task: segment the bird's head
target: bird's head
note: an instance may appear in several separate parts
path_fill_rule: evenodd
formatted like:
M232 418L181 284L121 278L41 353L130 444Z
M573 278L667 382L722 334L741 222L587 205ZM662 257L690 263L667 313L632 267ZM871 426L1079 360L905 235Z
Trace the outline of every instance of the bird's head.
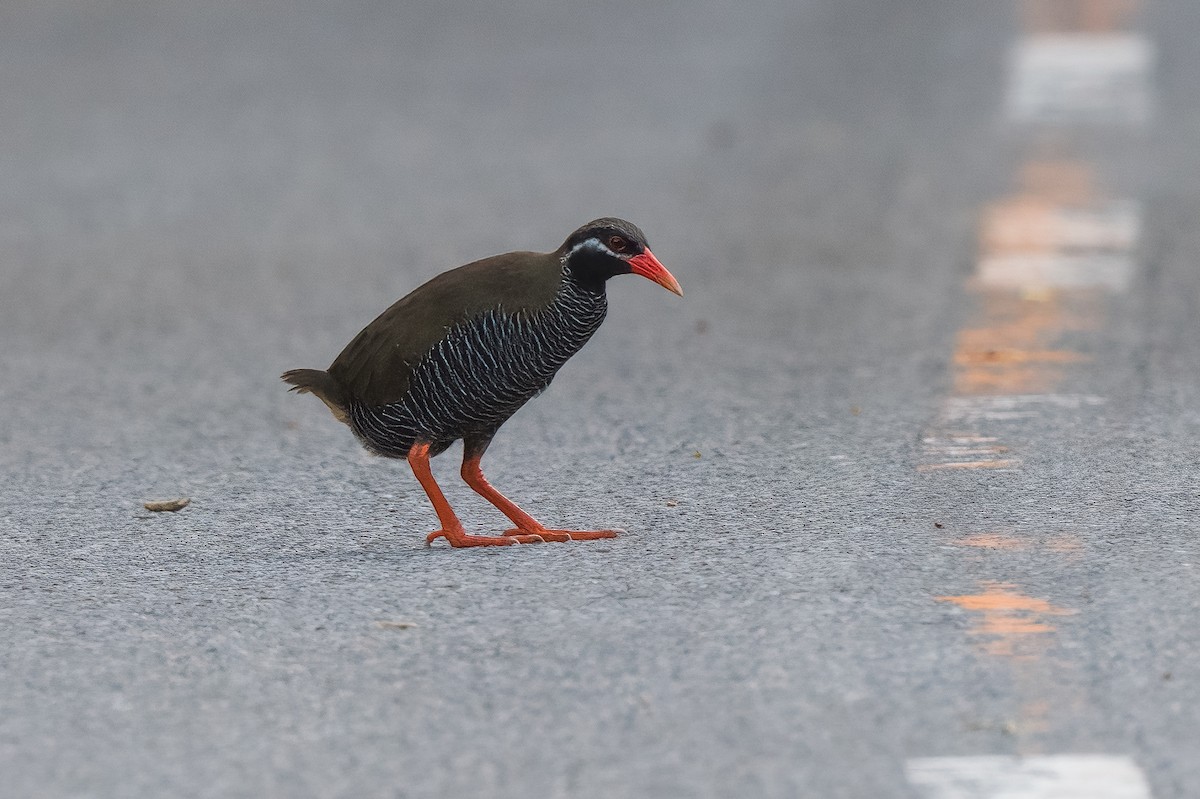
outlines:
M603 284L608 278L620 274L638 274L651 280L682 297L683 292L678 282L648 248L644 234L636 225L618 218L602 218L588 223L571 234L560 249L562 257L573 273L583 282Z

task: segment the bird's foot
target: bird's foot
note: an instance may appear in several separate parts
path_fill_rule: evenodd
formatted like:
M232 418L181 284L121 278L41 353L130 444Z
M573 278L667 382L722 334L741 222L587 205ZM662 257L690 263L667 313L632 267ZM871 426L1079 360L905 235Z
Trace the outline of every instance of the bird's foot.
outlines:
M553 530L541 528L533 529L513 528L506 531L501 535L507 538L518 538L531 535L542 538L546 542L560 542L594 540L616 538L621 531L613 530L582 531L570 530Z
M431 545L437 538L445 538L451 546L455 548L481 546L503 546L517 544L544 543L547 539L538 534L531 534L521 530L519 535L491 536L471 535L461 531L449 531L442 529L429 534L426 538L427 545Z

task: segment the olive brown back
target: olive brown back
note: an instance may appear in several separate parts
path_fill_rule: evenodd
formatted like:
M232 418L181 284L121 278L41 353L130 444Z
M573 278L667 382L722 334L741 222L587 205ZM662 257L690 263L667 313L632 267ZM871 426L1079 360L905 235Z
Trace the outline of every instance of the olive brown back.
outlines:
M531 314L546 307L553 301L561 283L562 269L559 253L514 252L483 259L438 275L392 305L360 332L337 357L328 370L329 375L351 396L368 406L384 406L400 401L408 391L412 371L425 355L455 327L491 310L498 310L507 314Z

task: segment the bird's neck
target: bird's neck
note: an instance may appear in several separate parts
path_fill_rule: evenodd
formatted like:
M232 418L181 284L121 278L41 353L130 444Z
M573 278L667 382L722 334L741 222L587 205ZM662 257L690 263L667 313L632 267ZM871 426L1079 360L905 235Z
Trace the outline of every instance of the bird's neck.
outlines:
M607 312L607 300L604 280L590 280L587 275L580 275L570 262L564 258L562 268L562 279L558 290L549 310L550 314L561 319L564 327L573 331L572 336L579 338L577 346L581 346L603 321Z
M602 277L591 270L581 267L570 258L562 258L562 284L559 292L578 293L595 296L603 302L606 297L606 277Z

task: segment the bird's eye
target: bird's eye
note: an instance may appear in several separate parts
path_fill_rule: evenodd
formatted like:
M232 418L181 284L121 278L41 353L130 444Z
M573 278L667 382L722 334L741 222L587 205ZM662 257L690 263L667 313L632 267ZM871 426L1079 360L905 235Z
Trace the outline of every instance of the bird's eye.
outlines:
M612 236L608 243L610 248L613 252L620 253L625 251L628 247L628 243L622 236Z

